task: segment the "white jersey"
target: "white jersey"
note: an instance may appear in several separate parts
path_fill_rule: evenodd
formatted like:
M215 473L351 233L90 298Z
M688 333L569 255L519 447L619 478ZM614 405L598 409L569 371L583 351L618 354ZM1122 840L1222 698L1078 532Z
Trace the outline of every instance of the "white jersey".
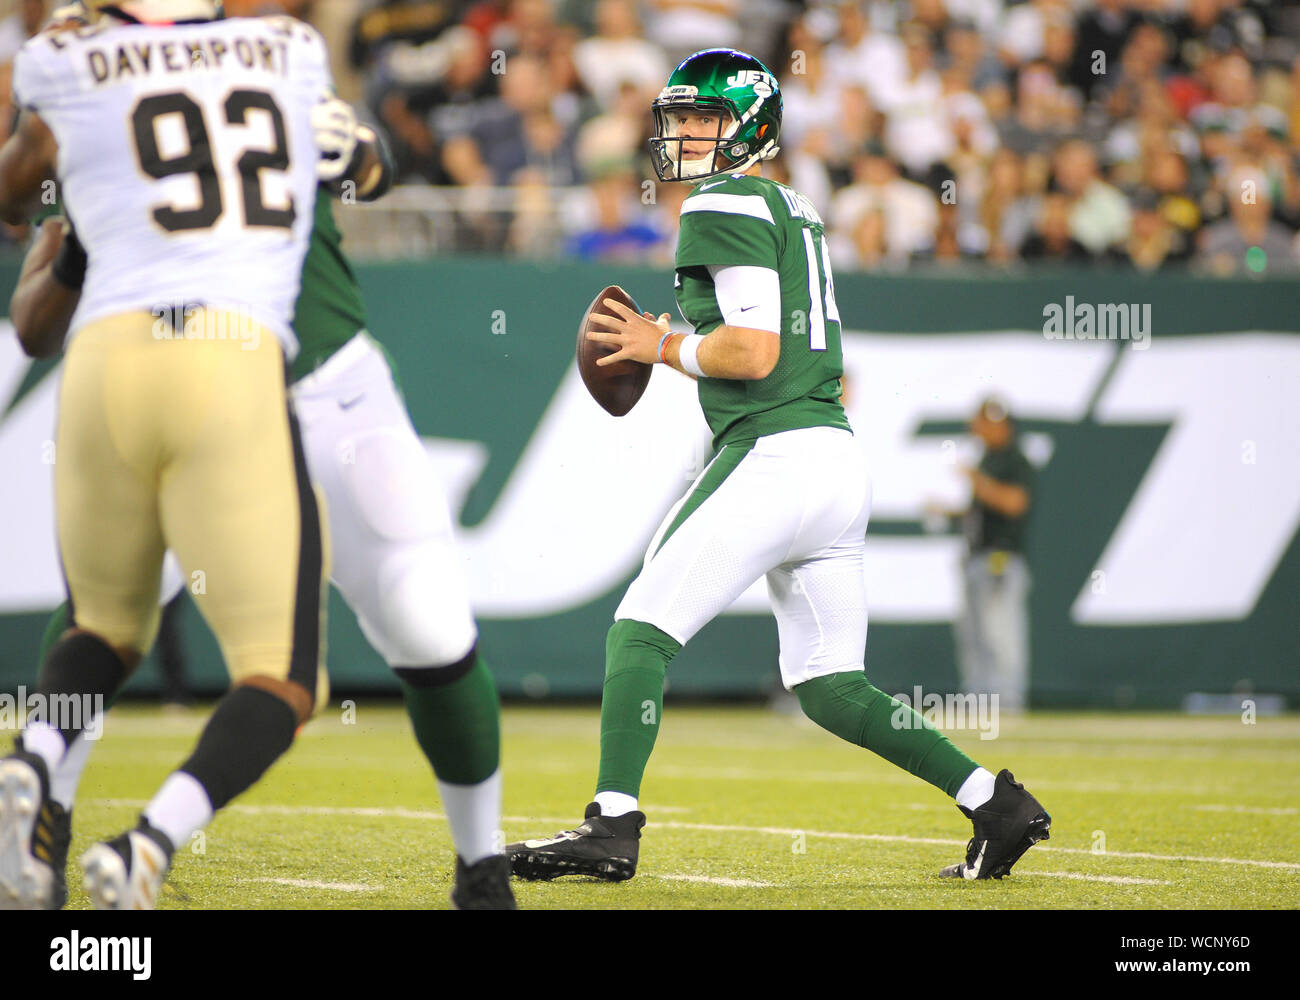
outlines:
M298 349L290 324L313 220L319 151L310 125L310 110L332 86L325 44L315 29L286 17L234 19L181 25L125 24L107 19L92 27L34 37L23 46L13 65L13 87L18 105L34 111L51 130L58 144L58 169L64 207L88 253L89 267L71 330L116 313L145 310L158 316L183 317L186 306L200 304L234 311L274 331L291 359Z

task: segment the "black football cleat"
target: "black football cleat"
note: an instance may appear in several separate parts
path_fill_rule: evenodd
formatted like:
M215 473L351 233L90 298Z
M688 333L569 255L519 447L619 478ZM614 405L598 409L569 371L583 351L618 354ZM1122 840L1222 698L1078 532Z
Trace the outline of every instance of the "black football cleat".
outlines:
M511 871L508 858L500 854L493 854L481 859L472 865L466 865L461 857L457 855L455 882L451 895L452 908L459 910L517 910L517 905L509 883Z
M958 807L974 824L974 835L968 844L965 861L941 869L940 876L959 877L970 880L991 878L1000 879L1010 873L1012 867L1033 844L1050 836L1051 817L1031 794L1005 768L996 776L994 794L989 801L973 811Z
M152 910L156 908L171 861L173 849L166 836L142 819L139 826L111 840L93 844L82 856L79 862L84 874L83 886L97 910Z
M566 875L586 876L612 882L628 880L635 874L640 833L646 822L646 816L637 810L617 817L602 817L599 805L593 802L586 807L584 823L574 830L563 831L548 839L529 840L507 845L506 851L513 874L523 879L548 881Z
M50 798L48 774L44 760L37 755L16 748L12 755L0 761L0 909L61 909L67 900L66 864L71 835L71 815Z
M47 859L53 873L52 893L49 902L49 909L61 909L67 904L68 892L66 870L72 832L71 812L52 799L48 799L43 806L34 831L34 853L38 858Z

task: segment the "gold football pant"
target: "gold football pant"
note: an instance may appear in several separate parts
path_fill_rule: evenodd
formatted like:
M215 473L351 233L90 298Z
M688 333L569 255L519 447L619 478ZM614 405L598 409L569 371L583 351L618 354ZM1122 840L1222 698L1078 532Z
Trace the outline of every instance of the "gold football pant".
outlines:
M247 330L248 318L205 309L202 330L244 332L232 339L165 339L153 315L141 312L116 315L80 328L67 351L59 405L55 487L59 542L73 626L96 634L110 644L148 652L159 624L159 575L165 549L172 548L186 571L188 587L217 639L232 679L237 683L256 676L297 683L321 706L328 696L322 632L328 556L317 499L309 480L297 425L286 396L284 359L277 338L267 329Z

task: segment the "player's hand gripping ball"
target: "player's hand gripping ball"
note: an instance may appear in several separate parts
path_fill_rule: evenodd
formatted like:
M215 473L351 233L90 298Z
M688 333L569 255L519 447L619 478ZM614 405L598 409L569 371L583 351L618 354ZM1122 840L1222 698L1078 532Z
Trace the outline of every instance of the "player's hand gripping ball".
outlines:
M655 319L646 314L641 314L635 302L625 290L615 285L604 288L588 307L579 326L577 342L577 364L585 385L595 401L613 416L623 416L633 408L646 390L654 364L628 358L628 353L645 353L644 350L629 350L628 340L635 340L642 349L648 340L652 354L660 335ZM626 330L631 320L654 327L653 331L639 328L633 333L615 332L615 326ZM624 358L600 365L600 360L622 352ZM605 302L606 298L624 306L621 312ZM591 339L590 333L602 339Z

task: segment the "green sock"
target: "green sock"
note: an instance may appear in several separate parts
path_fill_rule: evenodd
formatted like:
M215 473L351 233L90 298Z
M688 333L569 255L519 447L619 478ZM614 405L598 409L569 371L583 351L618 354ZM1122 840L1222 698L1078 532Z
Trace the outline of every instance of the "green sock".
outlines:
M680 644L655 626L631 620L621 620L614 624L607 635L607 661L601 709L601 757L596 792L615 791L634 796L638 795L643 775L657 737L662 709L663 686L667 665L681 648Z
M451 683L435 686L415 686L400 678L401 687L416 738L439 780L457 785L474 785L490 777L498 769L500 754L499 704L495 682L481 658L477 657L473 667L464 675Z
M796 686L794 690L806 715L820 726L847 741L868 749L954 797L967 777L979 766L961 751L942 733L911 708L886 695L869 683L862 672L844 672L816 678Z
M65 600L51 615L42 638L38 656L38 667L43 664L50 650L66 630L68 626L68 604Z

